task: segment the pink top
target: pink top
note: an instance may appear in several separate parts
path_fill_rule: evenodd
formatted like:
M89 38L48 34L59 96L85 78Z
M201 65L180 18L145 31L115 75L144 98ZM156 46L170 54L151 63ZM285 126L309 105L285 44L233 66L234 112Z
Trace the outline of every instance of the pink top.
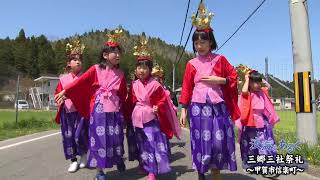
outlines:
M239 107L241 107L241 115L240 122L241 120L241 125L253 127L260 128L264 127L265 123L264 119L262 118L265 116L270 124L270 125L274 126L276 123L280 121L280 119L276 112L270 99L268 95L268 93L267 88L264 88L258 92L250 92L247 94L243 94L243 92L240 96L239 103ZM238 122L237 128L238 127L240 127Z
M265 104L263 95L264 95L262 91L257 92L251 93L250 93L252 101L253 117L254 120L256 124L256 128L263 128L265 124L263 116L264 111L265 107Z
M219 85L212 85L202 81L200 79L206 76L214 76L216 75L213 69L218 60L219 60L220 56L215 54L210 53L209 55L205 56L199 56L189 61L194 67L196 70L194 81L195 87L194 85L191 102L206 103L207 96L213 104L216 104L224 101L223 98L222 91Z
M60 82L62 86L62 87L64 90L66 86L72 82L80 77L81 73L77 73L79 74L75 76L71 73L67 73L69 74L62 75L60 78ZM64 102L64 107L67 113L75 112L77 111L74 105L70 99L66 99Z
M165 88L165 93L168 99L170 105L173 109L175 112L176 114L177 112L177 107L174 105L172 100L171 99L170 91L166 89Z
M104 112L119 112L120 110L120 99L117 93L120 87L121 82L124 77L124 75L122 71L118 69L112 68L111 68L107 66L106 69L99 68L99 65L95 65L98 79L100 87L97 93L100 93L102 90L102 96L103 96L102 100L103 108Z
M156 115L153 111L153 107L152 106L149 98L156 89L160 86L162 86L157 81L151 78L150 78L147 84L145 86L139 79L133 82L132 85L137 101L132 113L132 118L133 126L136 127L143 128L143 124L149 122L154 119L156 119Z

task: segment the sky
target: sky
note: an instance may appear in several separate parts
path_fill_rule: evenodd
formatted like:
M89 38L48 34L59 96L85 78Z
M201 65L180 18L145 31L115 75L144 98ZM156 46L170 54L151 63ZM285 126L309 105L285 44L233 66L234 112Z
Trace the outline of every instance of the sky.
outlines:
M49 39L54 40L94 30L113 29L121 25L132 34L139 34L144 32L149 36L158 37L170 44L178 45L179 43L187 6L188 0L76 0L31 0L27 1L15 0L1 0L0 5L0 38L15 38L22 27L25 31L27 36L38 36L42 34L46 35ZM241 63L246 64L264 73L264 66L265 58L268 57L269 61L269 72L279 78L286 80L291 80L293 71L292 61L293 61L292 53L290 21L288 0L267 0L264 4L248 22L242 28L218 53L222 54L227 57L232 64L236 65ZM218 45L222 44L249 15L260 3L263 0L204 0L206 5L215 15L211 23ZM314 69L315 78L320 79L320 12L320 0L308 0L309 22L311 38ZM191 14L196 11L199 0L191 0L183 43L186 41L187 35L191 26ZM192 50L192 43L189 41L187 48L188 52Z

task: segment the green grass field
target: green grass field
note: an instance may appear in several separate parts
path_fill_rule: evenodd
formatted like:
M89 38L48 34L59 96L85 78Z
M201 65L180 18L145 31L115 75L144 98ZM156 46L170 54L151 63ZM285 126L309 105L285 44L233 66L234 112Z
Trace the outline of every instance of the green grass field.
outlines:
M18 122L16 125L16 118L15 111L13 110L0 110L0 141L3 140L19 136L21 136L38 132L59 128L59 127L53 120L55 116L56 112L54 111L19 111L18 118Z
M51 129L59 127L53 121L56 111L19 111L18 120L18 127L15 126L15 110L0 110L0 130L1 128L0 136L0 140L6 139L12 137L28 134L39 131ZM296 128L296 113L293 111L278 111L281 120L275 127L275 131L280 132L286 134L291 134L295 136ZM320 114L318 111L317 118L318 133L320 137Z
M286 133L287 132L296 132L296 113L293 111L278 111L278 115L280 116L280 122L275 126L275 130ZM317 126L318 134L320 134L320 112L318 112L317 115Z

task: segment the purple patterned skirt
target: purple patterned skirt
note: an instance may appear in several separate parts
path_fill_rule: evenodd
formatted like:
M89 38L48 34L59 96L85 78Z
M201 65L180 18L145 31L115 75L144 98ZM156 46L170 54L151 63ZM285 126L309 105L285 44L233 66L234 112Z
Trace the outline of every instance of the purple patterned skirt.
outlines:
M75 157L78 155L82 155L86 153L88 149L88 121L87 121L77 112L65 113L67 112L63 109L60 115L61 129L63 144L63 148L66 160L67 159L77 158Z
M188 110L189 114L190 132L191 146L193 166L199 173L204 173L213 168L221 170L224 169L228 169L231 171L236 171L237 169L235 153L235 143L233 125L231 121L229 113L224 103L213 104L208 102L206 103L191 103Z
M144 128L135 128L135 137L137 145L137 148L139 156L139 163L147 172L157 174L162 174L171 171L169 160L168 140L165 134L161 132L158 120L153 120L144 124Z
M247 162L249 158L250 155L254 155L256 159L257 154L258 155L265 155L267 156L272 155L274 160L275 160L276 152L276 147L274 138L271 125L269 124L268 120L265 116L264 118L265 126L264 128L259 128L249 127L243 126L240 141L240 148L241 152L242 164L243 168L253 167L255 165L253 164L248 164Z
M97 168L111 168L115 165L123 162L124 146L123 148L124 135L123 130L124 118L120 112L103 112L103 106L100 102L100 95L98 95L96 99L93 111L91 114L89 128L89 144L88 163L88 167Z

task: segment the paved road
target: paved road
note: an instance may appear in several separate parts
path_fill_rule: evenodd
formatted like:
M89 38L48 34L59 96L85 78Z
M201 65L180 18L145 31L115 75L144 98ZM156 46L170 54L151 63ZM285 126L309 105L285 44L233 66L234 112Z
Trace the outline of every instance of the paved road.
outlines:
M0 142L0 180L92 180L95 174L95 170L82 169L75 173L68 173L67 169L69 162L64 160L61 142L61 135L55 131L46 131L48 132L39 133L31 135ZM171 143L172 149L172 172L158 177L159 180L197 180L197 174L191 167L189 136L189 133L186 129L183 133L185 138L181 141L173 139ZM137 162L132 162L126 161L127 171L123 174L119 174L115 168L108 170L108 179L120 180L131 180L146 179L146 177L142 175L137 175ZM262 176L249 175L243 172L240 163L239 145L237 148L237 153L238 171L234 173L231 173L227 171L222 171L222 179L227 180L231 180L235 179L240 180L263 179ZM280 176L279 179L302 180L320 179L303 173L296 176ZM50 136L30 141L32 139L42 137L48 135ZM21 143L15 146L8 146L16 143ZM211 179L209 174L206 176Z

